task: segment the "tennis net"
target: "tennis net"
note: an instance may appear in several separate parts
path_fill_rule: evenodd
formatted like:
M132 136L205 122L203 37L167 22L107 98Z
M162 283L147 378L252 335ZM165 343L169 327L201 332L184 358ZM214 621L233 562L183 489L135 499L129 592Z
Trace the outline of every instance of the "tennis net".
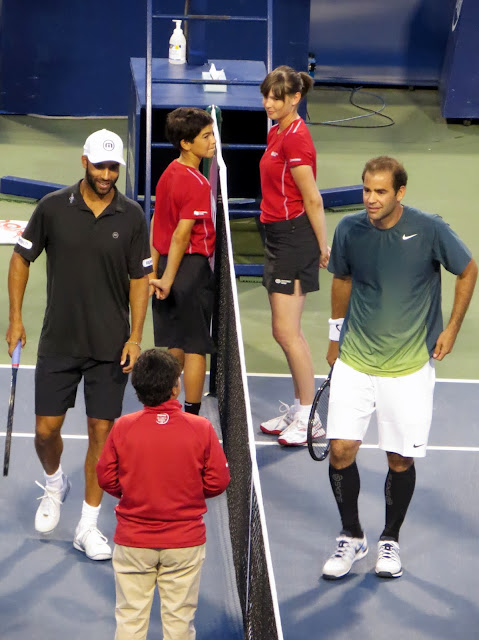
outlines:
M214 129L217 142L216 158L218 163L220 192L217 199L216 224L217 240L215 258L216 288L216 306L213 324L213 334L217 347L217 352L211 372L211 385L217 397L225 452L230 466L231 482L227 492L229 516L229 523L238 592L244 622L244 637L249 640L283 640L279 609L268 538L256 453L243 348L242 334L236 286L229 221L226 167L221 152L221 145L215 109L213 108Z

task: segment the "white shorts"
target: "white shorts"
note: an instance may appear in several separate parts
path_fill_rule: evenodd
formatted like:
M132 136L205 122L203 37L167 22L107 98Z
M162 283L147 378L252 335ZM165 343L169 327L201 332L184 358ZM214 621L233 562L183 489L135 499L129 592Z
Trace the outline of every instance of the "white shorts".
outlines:
M334 367L331 383L327 435L329 439L363 440L369 425L372 414L376 410L379 438L379 447L385 451L398 453L404 457L425 457L428 438L432 418L435 377L435 364L432 359L418 371L408 375L396 377L380 377L359 372L338 359Z

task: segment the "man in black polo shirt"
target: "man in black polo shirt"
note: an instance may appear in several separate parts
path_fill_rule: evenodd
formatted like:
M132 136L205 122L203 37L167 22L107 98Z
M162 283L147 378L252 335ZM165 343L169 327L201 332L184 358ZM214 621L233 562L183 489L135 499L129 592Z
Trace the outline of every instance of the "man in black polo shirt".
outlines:
M63 447L61 431L67 409L74 406L78 383L84 378L89 443L85 464L85 497L80 521L75 532L73 546L94 560L110 559L112 551L97 526L102 492L97 482L96 464L113 422L121 413L124 390L128 376L138 356L148 299L148 273L152 270L146 222L141 207L118 192L115 186L123 160L123 143L116 134L104 129L93 134L86 139L82 161L86 175L79 183L48 195L39 202L11 258L9 274L10 321L6 337L10 356L18 341L27 342L21 310L31 264L45 248L47 255L47 304L39 346L35 377L36 451L44 469L45 481L44 492L35 520L35 529L43 534L51 533L58 524L61 506L70 490L70 482L62 470L60 459Z

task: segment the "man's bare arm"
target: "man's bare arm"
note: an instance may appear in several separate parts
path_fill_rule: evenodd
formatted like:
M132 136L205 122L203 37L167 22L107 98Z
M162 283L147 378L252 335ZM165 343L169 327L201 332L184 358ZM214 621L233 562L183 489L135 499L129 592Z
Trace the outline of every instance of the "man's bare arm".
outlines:
M6 340L8 344L8 352L11 357L19 339L23 348L26 343L26 334L22 319L22 308L24 296L29 276L29 269L30 263L18 253L14 251L11 258L10 263L8 277L9 309L9 323L6 335Z
M471 259L464 271L456 277L456 282L455 293L452 312L447 326L441 333L438 338L434 349L433 358L440 361L449 353L451 352L472 297L477 278L478 268L474 259Z

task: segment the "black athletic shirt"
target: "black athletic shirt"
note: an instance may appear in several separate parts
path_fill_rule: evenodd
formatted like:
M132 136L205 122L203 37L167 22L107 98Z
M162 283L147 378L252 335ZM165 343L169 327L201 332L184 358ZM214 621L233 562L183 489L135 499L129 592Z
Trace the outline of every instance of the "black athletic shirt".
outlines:
M47 305L38 350L38 355L55 356L91 357L98 360L111 361L118 359L129 334L129 295L130 279L139 279L151 271L150 249L145 218L140 206L116 190L112 201L101 215L96 217L84 201L80 192L79 183L47 195L39 202L14 250L31 263L45 249L47 256Z

